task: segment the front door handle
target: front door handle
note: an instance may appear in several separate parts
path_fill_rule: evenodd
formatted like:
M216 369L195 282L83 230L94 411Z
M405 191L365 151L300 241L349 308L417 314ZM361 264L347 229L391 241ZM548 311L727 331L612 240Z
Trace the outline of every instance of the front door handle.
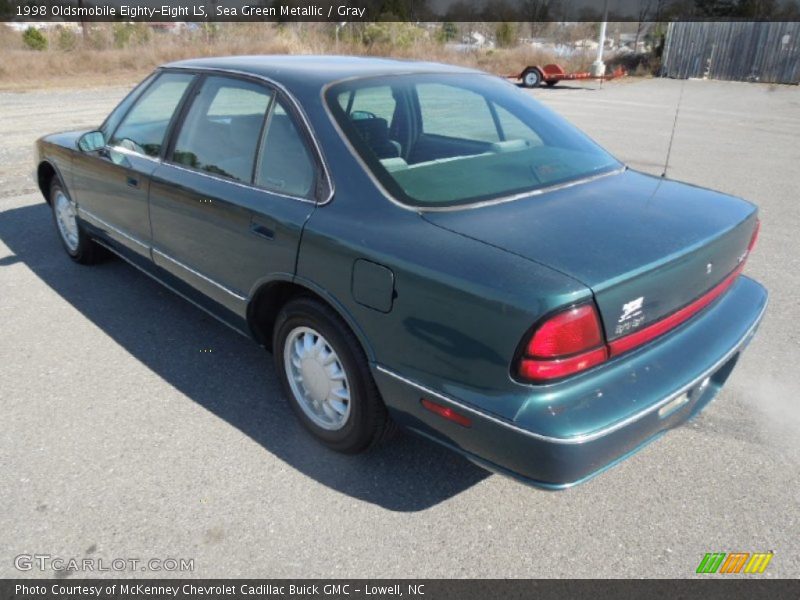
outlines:
M139 179L135 177L131 176L127 176L126 180L127 186L135 188L139 188Z

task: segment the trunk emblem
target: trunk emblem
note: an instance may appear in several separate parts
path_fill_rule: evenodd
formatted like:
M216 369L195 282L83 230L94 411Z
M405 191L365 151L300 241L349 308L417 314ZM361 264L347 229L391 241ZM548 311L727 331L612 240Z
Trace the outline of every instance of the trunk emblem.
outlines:
M623 305L622 309L622 313L618 321L620 323L624 322L638 315L642 312L642 308L644 297L642 296L631 301Z
M614 332L617 335L622 335L632 330L637 328L644 323L645 319L643 308L644 295L628 302L623 305L621 314Z
M712 273L713 267L713 263L708 262L706 266L706 273L707 275Z

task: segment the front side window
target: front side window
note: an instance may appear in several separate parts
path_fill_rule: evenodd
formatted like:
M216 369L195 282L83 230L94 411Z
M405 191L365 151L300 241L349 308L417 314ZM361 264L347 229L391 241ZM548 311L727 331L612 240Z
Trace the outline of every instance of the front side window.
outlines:
M206 77L185 118L174 146L172 158L173 162L212 174L248 183L252 180L257 149L266 113L272 97L271 90L252 82L223 77Z
M117 127L132 105L149 86L152 81L157 75L151 74L131 91L108 116L100 128L106 141Z
M578 130L515 87L486 74L418 74L350 80L331 87L326 93L326 102L348 140L375 176L392 196L405 204L421 207L457 206L518 195L619 169L622 165ZM390 89L397 106L390 125L377 113L370 115L361 111L348 99L369 96L369 89Z
M110 145L124 148L145 155L153 157L159 156L163 145L166 132L175 111L195 75L184 73L162 73L141 95L124 118L112 137Z

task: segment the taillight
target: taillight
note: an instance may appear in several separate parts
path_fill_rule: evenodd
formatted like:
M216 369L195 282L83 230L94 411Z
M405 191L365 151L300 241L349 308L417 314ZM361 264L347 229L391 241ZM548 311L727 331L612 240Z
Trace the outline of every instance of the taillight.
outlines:
M759 236L761 223L759 219L757 221L748 246L748 254L752 253L756 245Z
M519 362L518 375L525 379L533 381L548 381L558 379L580 372L603 362L609 357L604 342L600 320L593 304L584 304L555 314L538 326L526 345L524 354Z

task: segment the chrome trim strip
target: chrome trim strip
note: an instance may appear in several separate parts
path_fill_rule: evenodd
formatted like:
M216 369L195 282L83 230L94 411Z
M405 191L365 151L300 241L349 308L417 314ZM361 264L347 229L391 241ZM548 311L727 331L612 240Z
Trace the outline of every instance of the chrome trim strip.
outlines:
M321 89L321 102L331 122L350 153L380 192L389 201L399 207L419 214L429 212L448 212L475 209L514 201L527 197L535 196L587 183L608 176L621 174L627 170L628 166L623 164L618 168L604 173L588 176L580 179L516 194L462 205L430 207L410 205L402 202L392 195L379 180L357 152L333 115L327 103L326 94L331 87L347 81L363 79L369 79L370 77L355 76L327 83ZM494 77L490 75L476 71L471 74L479 74ZM470 74L469 70L465 73L454 73L458 75ZM407 73L397 73L399 77Z
M599 439L627 426L652 413L695 386L709 376L726 362L747 343L762 319L768 303L766 301L757 317L747 331L731 349L720 359L689 383L683 386L675 392L643 410L604 428L588 433L570 437L556 437L539 434L523 428L513 423L477 409L408 379L381 365L376 363L377 370L440 400L444 401L466 411L532 438L550 443L561 444L581 444Z
M87 217L91 220L114 232L128 240L149 251L151 246L128 233L110 224L93 213L79 206L78 207L78 211L81 216Z
M125 148L121 146L113 146L105 145L104 149L122 154L131 156L139 158L153 162L157 164L162 164L162 160L158 157L154 157L144 154L143 154L131 149Z
M99 244L144 274L182 298L226 326L243 336L252 340L252 337L237 327L223 319L208 309L204 307L153 274L135 263L112 247L99 240L94 240Z
M157 254L225 292L229 294L240 301L246 301L247 297L236 292L181 262L160 250L145 243L103 220L85 209L78 207L79 213L109 229L149 251Z
M199 272L158 249L159 248L152 248L152 252L162 257L189 272L199 278L209 283L240 301L246 301L247 297L240 294L218 282Z
M289 92L287 88L280 83L266 76L256 73L232 69L214 67L192 66L165 65L159 68L166 70L183 70L199 72L225 73L239 75L253 79L258 79L266 82L282 92L294 106L295 110L300 116L310 137L322 167L323 174L327 182L329 191L326 198L318 202L312 202L321 206L331 201L334 195L334 184L330 174L330 169L314 130L304 110L293 94ZM286 197L311 202L310 199L277 194ZM252 189L274 193L266 189L250 185Z

